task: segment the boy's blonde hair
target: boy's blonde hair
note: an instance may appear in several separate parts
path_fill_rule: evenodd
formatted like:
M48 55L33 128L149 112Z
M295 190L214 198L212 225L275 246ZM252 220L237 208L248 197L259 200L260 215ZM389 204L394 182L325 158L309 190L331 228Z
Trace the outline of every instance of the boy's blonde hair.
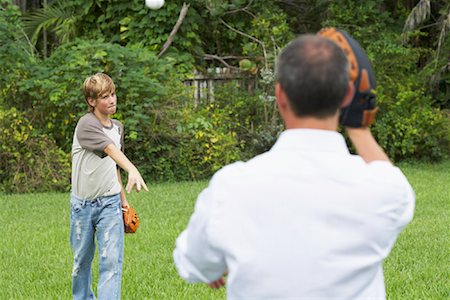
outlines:
M94 107L89 104L88 99L96 99L102 96L103 94L113 92L115 91L115 86L113 80L107 75L103 73L97 73L85 79L83 86L83 92L85 97L85 101L86 101L89 107L89 112L94 112Z

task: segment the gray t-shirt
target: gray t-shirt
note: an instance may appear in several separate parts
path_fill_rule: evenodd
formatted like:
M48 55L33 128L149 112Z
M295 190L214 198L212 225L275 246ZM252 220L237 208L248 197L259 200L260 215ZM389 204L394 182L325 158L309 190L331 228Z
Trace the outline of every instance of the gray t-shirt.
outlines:
M116 163L108 156L103 151L109 144L114 143L117 147L123 151L123 141L124 133L123 126L118 120L112 120L112 127L103 126L93 113L89 113L81 117L76 127L73 139L72 152L72 193L79 198L83 199L90 200L103 196L108 196L117 194L121 192L121 186L118 180Z

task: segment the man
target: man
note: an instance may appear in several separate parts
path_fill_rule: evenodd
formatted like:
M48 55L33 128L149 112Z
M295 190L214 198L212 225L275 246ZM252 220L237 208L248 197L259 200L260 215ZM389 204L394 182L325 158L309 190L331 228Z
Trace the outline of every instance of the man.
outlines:
M337 132L340 107L347 106L352 100L356 84L349 78L349 65L344 53L337 44L319 35L303 35L289 44L279 56L277 66L276 102L286 128L271 150L244 163L240 162L227 166L216 173L205 190L199 196L187 229L177 238L174 260L179 273L187 282L204 282L216 288L226 284L222 275L227 274L227 296L231 299L348 299L360 298L385 299L382 262L388 255L399 233L413 217L414 195L411 187L399 169L393 166L384 152L374 139L368 127L346 128L348 135L359 155L350 155L342 135Z

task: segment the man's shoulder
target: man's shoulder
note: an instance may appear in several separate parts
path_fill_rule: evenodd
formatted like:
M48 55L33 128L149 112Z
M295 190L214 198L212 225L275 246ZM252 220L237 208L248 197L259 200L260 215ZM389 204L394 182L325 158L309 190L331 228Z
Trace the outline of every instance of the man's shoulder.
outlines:
M399 199L404 199L404 195L408 195L407 199L413 199L413 189L407 178L400 168L387 161L375 161L368 163L362 163L362 167L357 169L356 170L354 179L357 184L374 194L386 196L384 198L391 202L397 195Z
M213 175L212 181L231 181L242 182L247 180L254 174L258 172L267 167L271 160L267 158L268 152L257 155L247 161L237 161L233 163L227 165L223 167Z
M241 173L245 167L246 162L241 161L237 161L237 162L232 163L225 166L220 169L214 174L213 179L214 180L221 179L234 178L236 175Z
M396 178L404 178L404 174L402 172L398 167L387 161L373 161L369 163L366 163L366 167L369 172L372 176L377 177L384 180L385 181L389 182Z
M223 167L215 173L212 177L210 181L210 185L215 187L232 186L239 185L243 183L248 181L252 177L252 173L254 169L250 164L250 161L245 162L241 161L237 161L227 165Z

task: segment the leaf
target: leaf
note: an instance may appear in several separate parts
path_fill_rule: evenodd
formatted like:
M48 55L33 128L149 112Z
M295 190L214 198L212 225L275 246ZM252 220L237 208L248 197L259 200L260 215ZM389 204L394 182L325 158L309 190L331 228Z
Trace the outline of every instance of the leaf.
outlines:
M414 30L421 24L425 21L428 20L431 14L431 9L430 0L420 0L418 4L414 7L409 15L406 20L405 23L403 30L403 36L405 43L407 39L407 38L406 34L411 31Z

